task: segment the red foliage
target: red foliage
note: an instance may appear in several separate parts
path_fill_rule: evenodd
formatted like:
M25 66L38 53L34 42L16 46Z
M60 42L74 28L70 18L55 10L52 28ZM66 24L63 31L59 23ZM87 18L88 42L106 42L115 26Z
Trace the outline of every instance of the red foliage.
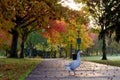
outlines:
M11 45L11 36L6 32L0 29L0 44L3 44L7 42L8 40L8 45Z
M48 33L47 32L43 32L41 33L44 38L47 38L48 37Z
M4 43L5 39L5 37L2 31L1 30L0 37L0 44Z
M0 33L0 39L4 36L2 35L4 34Z
M61 21L53 20L55 21L49 21L48 25L44 27L45 30L46 31L41 33L43 37L48 38L50 38L50 41L52 41L52 43L56 43L56 39L57 39L61 38L59 37L59 33L66 33L66 27L65 22Z
M98 39L98 35L94 33L90 33L89 35L92 39L93 41Z
M98 35L95 33L89 33L89 35L92 39L94 41L98 39ZM85 26L86 30L90 30L92 28L88 25Z
M55 30L60 33L65 33L66 31L66 27L65 22L61 21L56 21L58 20L49 22L49 26Z
M54 28L55 30L61 33L65 33L66 31L65 23L63 22L57 22L53 25L55 25Z

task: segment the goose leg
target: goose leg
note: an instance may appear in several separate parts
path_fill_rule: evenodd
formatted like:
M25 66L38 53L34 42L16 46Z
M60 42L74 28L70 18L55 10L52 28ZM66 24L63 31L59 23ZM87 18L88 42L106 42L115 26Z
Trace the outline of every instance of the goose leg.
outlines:
M70 76L70 71L68 71L68 72Z
M76 75L75 71L74 70L74 75Z

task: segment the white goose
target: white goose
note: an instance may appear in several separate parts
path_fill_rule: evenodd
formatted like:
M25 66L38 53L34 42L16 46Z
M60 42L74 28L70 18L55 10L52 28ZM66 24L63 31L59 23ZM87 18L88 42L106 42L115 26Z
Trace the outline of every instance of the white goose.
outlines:
M66 69L69 71L69 75L70 75L70 71L74 72L74 76L75 74L75 69L79 67L81 63L80 54L82 53L81 49L80 51L78 51L77 55L77 59L73 61L68 64L65 65Z

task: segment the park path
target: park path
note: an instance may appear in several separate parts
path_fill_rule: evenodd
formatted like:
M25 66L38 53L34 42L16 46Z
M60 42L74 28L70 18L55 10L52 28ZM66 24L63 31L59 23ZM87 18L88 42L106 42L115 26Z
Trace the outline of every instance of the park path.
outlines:
M43 60L41 64L37 66L37 68L31 72L31 73L27 78L26 76L26 80L120 80L120 67L115 67L107 65L100 64L91 62L82 61L82 63L79 68L77 68L76 74L78 74L74 76L72 75L69 76L68 72L67 71L64 66L66 64L70 62L70 60L60 59L46 59L44 60ZM73 74L72 71L71 74Z

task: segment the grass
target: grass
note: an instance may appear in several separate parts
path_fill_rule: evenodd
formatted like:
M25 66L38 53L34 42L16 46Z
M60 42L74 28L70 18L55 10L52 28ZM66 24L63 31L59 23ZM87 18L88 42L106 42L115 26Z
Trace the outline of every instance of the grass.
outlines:
M16 59L4 58L0 58L0 80L25 80L25 77L38 65L41 61L41 59Z
M29 72L30 73L39 63L40 65L41 59L37 58L33 59L27 58L29 59L16 59L4 58L0 58L0 80L25 80L25 77L28 76ZM120 56L110 56L106 57L109 59L107 60L100 60L103 58L100 56L95 56L83 57L82 55L81 59L82 57L82 60L94 62L103 64L115 66L119 66L120 68Z
M100 60L103 58L100 56L91 56L87 57L82 57L82 60L87 61L89 61L103 64L109 65L116 66L120 67L120 56L107 56L107 59L109 60Z
M104 60L106 61L102 60L92 60L92 62L94 62L104 64L113 66L117 66L120 67L120 60Z

